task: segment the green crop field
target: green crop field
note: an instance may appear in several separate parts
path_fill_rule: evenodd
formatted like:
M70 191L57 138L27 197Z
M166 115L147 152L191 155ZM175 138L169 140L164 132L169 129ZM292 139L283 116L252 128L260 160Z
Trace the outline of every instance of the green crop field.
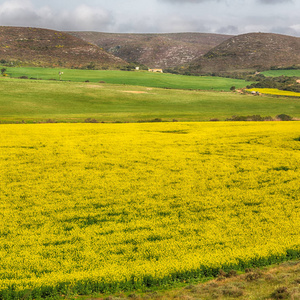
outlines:
M283 113L296 117L300 117L300 100L291 98L277 98L270 96L258 97L230 92L200 91L193 91L142 87L123 85L79 82L37 81L6 78L2 77L0 81L0 108L1 112L0 119L1 123L14 122L38 122L50 119L61 122L81 122L88 118L94 118L98 121L118 122L116 121L129 122L144 121L159 118L165 121L171 121L175 119L181 121L208 121L213 118L224 120L234 115L248 115L275 116Z
M300 77L300 70L271 70L269 71L265 71L261 73L265 75L266 76L274 77L283 76L293 76Z
M9 68L8 66L6 73L12 77L16 77L27 76L28 78L49 79L59 80L59 72L62 71L63 73L60 80L69 81L81 82L89 80L91 82L105 81L106 83L117 84L135 85L140 86L165 88L180 89L189 89L214 90L221 91L219 90L229 91L232 86L239 88L245 87L248 83L243 80L225 78L213 77L186 76L180 75L155 73L144 71L130 71L90 70L43 68Z

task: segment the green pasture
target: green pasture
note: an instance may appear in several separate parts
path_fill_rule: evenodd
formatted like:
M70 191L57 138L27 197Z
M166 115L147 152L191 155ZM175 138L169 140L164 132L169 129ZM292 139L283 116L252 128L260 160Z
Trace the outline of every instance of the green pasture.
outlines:
M292 76L299 77L300 77L300 70L268 70L270 71L265 71L261 73L265 75L265 76L272 77L287 76L294 77Z
M59 80L59 71L64 72L61 76L62 81L84 82L87 81L94 82L105 81L105 83L116 84L122 84L140 86L165 88L178 89L208 90L229 91L232 86L239 88L245 87L248 83L243 80L217 77L193 76L189 76L169 74L154 73L146 71L122 71L100 70L59 69L57 68L42 68L16 67L12 68L8 67L6 73L11 77L16 77L27 76L28 78L45 79L50 79Z
M0 123L27 122L43 122L47 121L70 122L82 122L89 118L107 122L132 122L152 120L158 118L164 121L208 121L214 118L224 120L234 115L243 116L248 115L275 116L279 114L286 114L296 117L300 117L300 102L297 98L243 95L238 93L228 92L185 90L165 89L114 84L86 82L43 81L15 79L0 77Z

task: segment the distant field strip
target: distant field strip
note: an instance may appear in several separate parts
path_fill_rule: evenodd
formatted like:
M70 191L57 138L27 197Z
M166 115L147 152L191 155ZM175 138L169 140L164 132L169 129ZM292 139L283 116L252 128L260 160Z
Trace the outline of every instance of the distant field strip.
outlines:
M31 299L74 290L80 293L90 293L97 291L127 290L167 283L178 280L188 280L194 277L216 275L219 269L237 269L268 264L299 256L300 250L300 122L214 123L118 124L72 124L0 125L0 207L0 299L13 299L12 295L22 298L31 293Z
M45 68L13 68L7 67L7 74L12 77L16 77L27 76L28 78L45 79L52 79L59 80L59 72L63 70L63 75L61 75L61 80L66 81L82 82L86 81L95 82L103 81L112 84L124 84L128 85L152 87L178 89L192 89L225 91L229 91L231 86L235 86L237 88L245 87L249 82L247 83L243 80L226 78L202 76L188 76L169 74L162 74L145 71L122 71L100 70L89 70Z
M293 76L300 77L300 70L272 70L268 71L260 72L266 76L276 77L281 76Z

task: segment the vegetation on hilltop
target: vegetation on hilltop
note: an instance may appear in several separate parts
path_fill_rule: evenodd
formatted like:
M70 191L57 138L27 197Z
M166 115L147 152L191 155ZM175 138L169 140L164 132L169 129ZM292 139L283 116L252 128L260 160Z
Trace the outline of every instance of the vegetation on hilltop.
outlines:
M223 42L219 45L209 51L202 57L195 59L186 70L194 74L198 74L210 72L216 72L240 70L249 70L256 71L295 66L293 67L300 66L300 38L278 34L266 33L250 33L246 34L240 35L231 38Z
M228 35L203 33L180 33L158 34L140 34L89 32L68 32L71 34L101 47L107 51L129 62L137 62L146 65L151 68L167 68L179 66L189 63L194 59L203 55L209 50L232 36Z
M36 28L16 27L0 26L0 63L12 66L25 66L58 67L81 68L93 69L96 68L116 68L127 64L125 61L108 53L96 46L66 33L52 30Z

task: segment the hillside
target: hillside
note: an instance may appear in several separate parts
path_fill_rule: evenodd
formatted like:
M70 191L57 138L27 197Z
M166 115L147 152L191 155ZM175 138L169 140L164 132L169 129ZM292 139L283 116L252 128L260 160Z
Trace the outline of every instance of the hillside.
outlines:
M190 66L191 73L215 72L247 69L258 70L266 70L272 68L281 68L293 66L295 65L300 66L300 38L290 36L267 33L250 33L233 37L229 39L207 52L204 56L194 60Z
M68 67L83 68L89 65L90 68L113 67L126 64L123 60L107 53L98 47L66 33L46 29L19 27L12 27L0 26L0 59L2 63L6 61L19 65L24 65L50 67Z
M93 44L97 45L110 53L123 59L129 62L137 62L145 65L151 68L164 68L180 66L188 63L198 57L203 55L212 48L231 37L227 35L199 33L181 33L159 34L122 34L112 33L90 32L68 32L71 34Z

